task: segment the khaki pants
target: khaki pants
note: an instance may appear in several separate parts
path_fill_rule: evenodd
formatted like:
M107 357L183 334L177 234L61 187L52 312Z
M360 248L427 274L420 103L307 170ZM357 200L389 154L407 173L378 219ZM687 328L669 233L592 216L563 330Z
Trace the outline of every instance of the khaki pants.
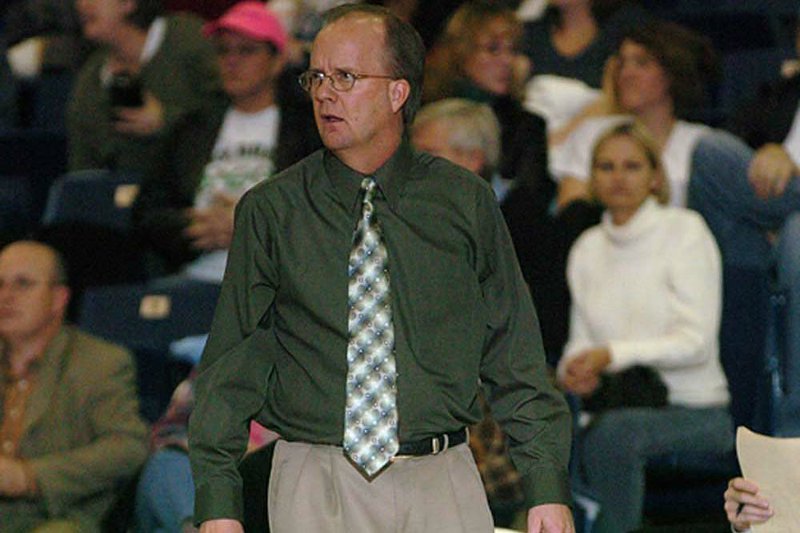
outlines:
M493 531L493 524L483 486L470 451L466 444L459 445L436 455L398 458L372 481L368 481L346 458L339 447L280 441L276 445L269 487L268 501L270 528L273 533L308 532L355 533L427 533L488 533Z

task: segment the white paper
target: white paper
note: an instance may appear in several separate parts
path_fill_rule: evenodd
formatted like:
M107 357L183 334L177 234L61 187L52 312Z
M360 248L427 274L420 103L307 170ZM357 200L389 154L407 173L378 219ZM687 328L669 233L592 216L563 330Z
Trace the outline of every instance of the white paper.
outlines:
M751 525L755 533L777 533L800 532L800 438L776 438L755 433L744 427L739 427L737 431L737 453L741 469L745 478L756 483L759 488L759 494L768 500L775 514L765 523Z

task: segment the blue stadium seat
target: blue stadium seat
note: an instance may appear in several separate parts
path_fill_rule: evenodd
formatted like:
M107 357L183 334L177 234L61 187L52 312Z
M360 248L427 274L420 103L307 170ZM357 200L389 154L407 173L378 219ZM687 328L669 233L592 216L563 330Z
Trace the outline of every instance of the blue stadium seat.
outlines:
M131 208L139 189L140 177L129 173L115 173L108 170L99 169L72 172L59 177L51 186L41 224L47 226L70 222L80 222L128 232L131 227Z
M28 230L35 224L35 215L33 211L33 203L31 187L28 178L24 176L16 176L0 175L0 238L4 243L23 237Z
M142 414L150 421L156 420L163 412L176 385L187 370L185 366L177 365L169 356L169 344L181 338L208 333L219 292L219 285L199 282L178 280L168 283L120 285L90 288L84 293L78 322L83 330L127 347L135 354Z
M67 151L66 138L64 134L50 131L13 129L0 131L0 175L25 176L29 181L34 220L39 220L44 207L50 186L54 179L66 172L67 162Z

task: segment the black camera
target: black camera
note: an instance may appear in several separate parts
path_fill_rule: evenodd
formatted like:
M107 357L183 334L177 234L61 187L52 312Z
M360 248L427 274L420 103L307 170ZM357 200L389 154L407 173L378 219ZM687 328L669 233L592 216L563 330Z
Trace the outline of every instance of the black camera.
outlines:
M142 87L139 78L127 73L118 73L113 76L109 88L110 100L112 108L123 107L141 107L143 103Z

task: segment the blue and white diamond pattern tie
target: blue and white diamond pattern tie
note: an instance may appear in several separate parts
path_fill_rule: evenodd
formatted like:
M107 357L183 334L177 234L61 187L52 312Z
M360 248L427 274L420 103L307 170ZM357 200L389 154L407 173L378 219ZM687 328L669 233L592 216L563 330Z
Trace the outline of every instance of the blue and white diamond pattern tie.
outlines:
M364 193L361 218L356 230L349 261L348 322L349 341L347 352L348 370L346 384L346 407L343 445L346 455L371 479L398 453L398 418L396 406L396 369L394 353L394 333L391 308L387 250L381 239L380 227L374 218L374 207L372 202L376 189L375 181L368 177L360 184Z

